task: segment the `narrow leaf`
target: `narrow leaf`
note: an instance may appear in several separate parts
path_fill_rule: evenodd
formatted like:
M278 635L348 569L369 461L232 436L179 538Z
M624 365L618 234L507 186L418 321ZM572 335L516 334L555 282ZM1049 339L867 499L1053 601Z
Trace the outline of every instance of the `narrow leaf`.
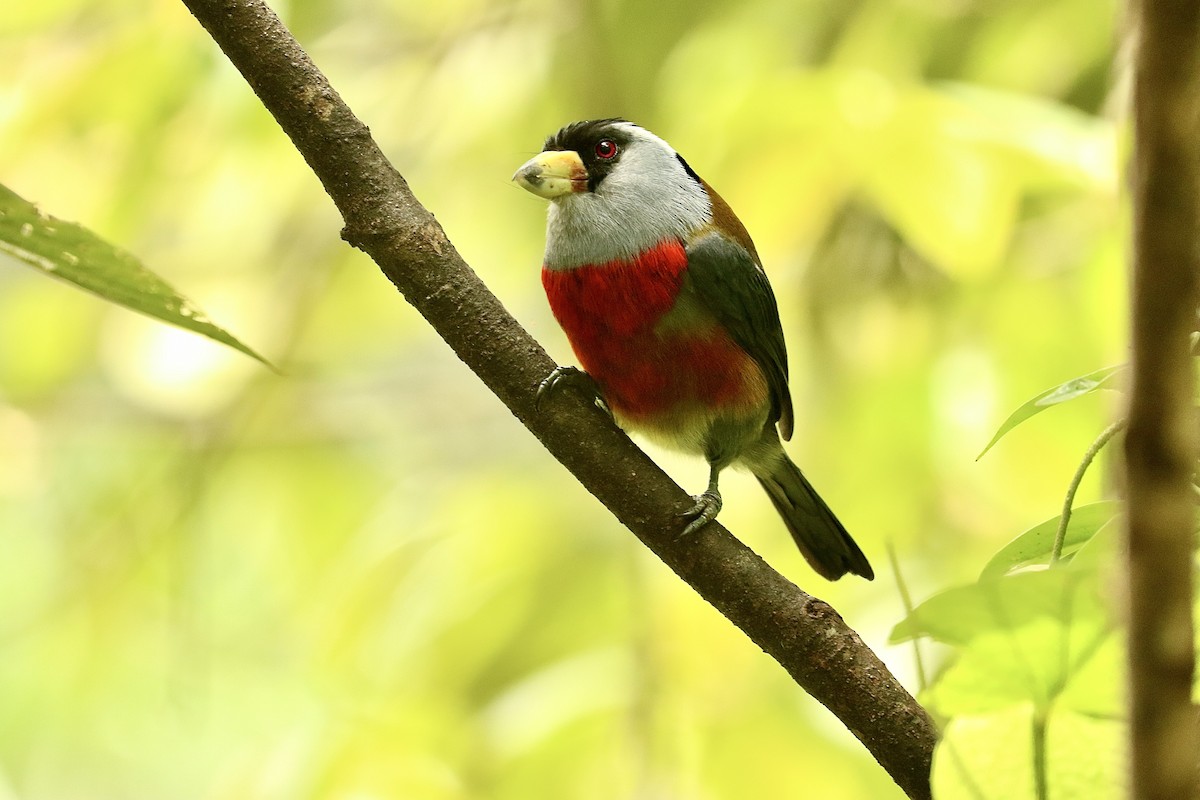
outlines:
M262 356L213 323L195 306L130 254L108 243L80 225L44 215L32 204L0 184L0 253L5 253L49 275L62 279L112 302L204 336L233 348L269 366Z
M977 457L977 461L1007 433L1018 425L1049 407L1069 401L1103 388L1126 367L1122 364L1103 368L1071 380L1043 392L1016 409L1000 427L991 440Z

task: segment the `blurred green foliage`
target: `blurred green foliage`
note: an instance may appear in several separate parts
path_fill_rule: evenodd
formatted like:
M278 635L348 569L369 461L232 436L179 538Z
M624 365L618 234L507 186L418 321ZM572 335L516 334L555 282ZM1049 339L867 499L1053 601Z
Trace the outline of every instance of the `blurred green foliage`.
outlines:
M282 369L278 375L214 343L105 304L0 257L0 690L0 798L343 798L900 797L852 736L634 542L454 359L372 265L338 239L340 219L290 145L181 4L135 0L53 0L7 6L0 17L0 184L128 249ZM739 210L773 278L789 342L798 430L790 450L870 555L892 542L916 597L969 583L1004 543L1057 509L1080 456L1111 414L1104 392L1028 421L975 462L1006 413L1040 390L1124 358L1124 272L1112 82L1116 0L756 0L665 6L645 0L450 0L432 3L303 1L275 6L489 286L560 360L571 361L538 285L543 203L508 186L508 176L564 121L620 114L662 134ZM980 690L979 668L1084 632L1055 607L1016 633L979 628L984 656L957 659L925 698L945 717L960 771L938 768L944 797L970 790L962 775L986 770L1028 789L1028 748L979 748L1008 723L1016 742L1046 710L1046 752L1112 737L1085 697L1115 695L1114 668L1060 682L1054 704L1027 703L1021 691ZM910 649L886 641L904 611L889 581L822 583L807 570L752 478L726 478L724 521L776 566L832 603L914 688ZM686 487L703 482L703 464L656 452ZM1092 469L1078 502L1102 496L1102 470ZM1064 677L1050 652L1038 675ZM1097 633L1096 664L1112 644Z

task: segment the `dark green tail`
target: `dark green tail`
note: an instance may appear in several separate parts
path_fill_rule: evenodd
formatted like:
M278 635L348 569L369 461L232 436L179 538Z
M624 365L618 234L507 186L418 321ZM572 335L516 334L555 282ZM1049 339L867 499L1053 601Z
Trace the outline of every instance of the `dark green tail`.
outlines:
M755 469L754 473L774 504L803 555L816 572L830 580L836 580L848 572L871 580L875 575L865 556L837 518L797 467L780 448L781 459L773 461L769 473Z

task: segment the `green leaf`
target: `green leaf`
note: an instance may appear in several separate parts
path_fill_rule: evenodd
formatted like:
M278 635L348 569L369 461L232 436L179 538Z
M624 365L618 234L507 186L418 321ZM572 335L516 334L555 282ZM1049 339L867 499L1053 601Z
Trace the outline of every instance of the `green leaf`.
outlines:
M997 552L982 570L981 579L997 577L1017 568L1047 562L1052 550L1061 515L1045 521L1022 533ZM1104 525L1118 514L1121 506L1117 501L1102 501L1081 506L1073 510L1068 525L1062 554L1067 557L1084 544Z
M204 336L233 348L271 367L262 356L207 319L200 310L130 254L108 243L80 225L44 215L33 205L0 184L0 253L6 253L52 276L62 279L112 302Z
M1076 713L1099 719L1119 719L1126 713L1127 707L1125 672L1126 654L1123 636L1115 632L1109 632L1103 639L1090 658L1084 661L1073 671L1067 684L1056 699L1056 709L1069 709Z
M922 695L922 703L933 713L946 719L961 714L986 713L1018 703L1032 702L1042 712L1050 709L1075 680L1104 649L1102 645L1114 636L1104 615L1085 612L1074 618L1043 616L1008 630L990 630L972 639L931 688ZM1119 685L1119 672L1106 658L1095 673L1107 675L1113 685Z
M1119 685L1120 646L1104 601L1104 590L1098 572L1060 568L1001 577L944 592L921 605L893 632L893 639L908 635L928 635L958 647L957 655L931 688L922 694L922 703L934 714L947 719L966 714L985 714L1030 702L1041 715L1065 704L1082 713L1106 716L1120 706L1098 692L1097 685Z
M1011 631L1042 618L1066 620L1093 613L1103 619L1094 587L1094 575L1074 570L1056 569L987 578L973 584L952 588L937 594L920 604L894 628L889 641L899 643L916 636L928 636L947 644L964 647L973 639L990 631Z
M1110 519L1099 526L1093 534L1079 545L1070 556L1069 565L1071 569L1095 572L1109 568L1115 561L1121 535L1121 527L1122 517L1120 511Z
M941 800L1031 800L1036 795L1032 756L1033 742L1034 710L1031 705L1012 707L982 715L962 715L948 723L934 752L931 779L934 796Z
M1087 798L1091 800L1117 800L1126 796L1126 726L1121 719L1099 718L1056 707L1049 717L1046 740L1047 796L1053 798ZM1120 685L1119 675L1113 674L1113 685Z
M1034 732L1038 717L1036 710L1027 704L1016 704L990 713L958 716L948 723L934 753L931 779L934 796L941 800L1036 800L1034 750L1039 744ZM1046 770L1046 796L1053 798L1087 798L1091 800L1117 800L1125 795L1124 754L1125 727L1121 721L1095 718L1056 707L1046 718L1043 762Z
M1103 388L1119 373L1126 368L1124 364L1103 368L1063 383L1040 394L1025 403L1012 413L977 457L977 461L1006 434L1018 425L1049 407L1069 401Z

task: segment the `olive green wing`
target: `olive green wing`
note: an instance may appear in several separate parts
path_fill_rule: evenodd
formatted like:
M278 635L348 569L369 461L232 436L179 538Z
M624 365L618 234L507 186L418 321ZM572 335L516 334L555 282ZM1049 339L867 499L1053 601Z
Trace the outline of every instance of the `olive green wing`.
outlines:
M709 231L687 245L689 283L697 298L728 331L733 340L760 365L767 379L772 405L772 422L777 420L782 439L790 439L793 429L793 408L788 385L787 354L775 296L763 269L743 246L715 231Z

